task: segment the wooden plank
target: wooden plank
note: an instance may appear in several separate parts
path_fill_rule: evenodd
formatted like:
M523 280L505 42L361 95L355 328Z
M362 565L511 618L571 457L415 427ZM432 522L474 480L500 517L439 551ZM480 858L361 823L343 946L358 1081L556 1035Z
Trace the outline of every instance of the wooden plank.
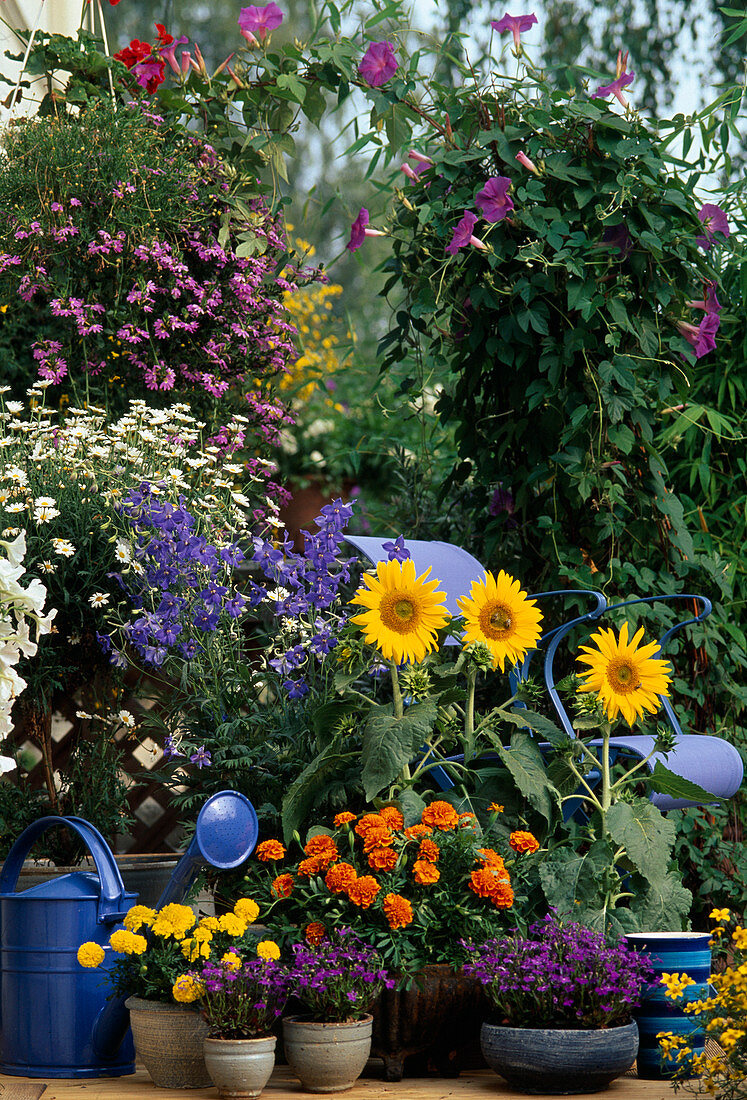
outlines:
M448 1079L436 1077L406 1079L396 1083L383 1082L380 1067L372 1062L366 1076L362 1078L345 1095L351 1100L516 1100L521 1094L507 1085L500 1077L489 1071L465 1072L459 1078ZM102 1078L83 1080L60 1080L36 1079L36 1084L47 1084L42 1100L155 1100L164 1096L164 1090L156 1089L144 1069L139 1068L134 1075L116 1078ZM675 1092L667 1082L645 1081L632 1076L617 1078L606 1090L586 1095L592 1100L672 1100ZM278 1066L263 1094L267 1100L300 1100L306 1094L286 1066ZM216 1089L168 1089L169 1100L215 1100ZM12 1100L12 1087L31 1080L0 1075L0 1096ZM555 1100L548 1095L535 1100Z

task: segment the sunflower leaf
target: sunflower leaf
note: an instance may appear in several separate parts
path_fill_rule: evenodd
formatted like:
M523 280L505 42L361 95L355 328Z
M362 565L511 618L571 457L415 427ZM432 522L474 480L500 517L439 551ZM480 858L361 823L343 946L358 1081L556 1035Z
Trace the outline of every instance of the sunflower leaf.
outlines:
M393 783L411 761L417 750L431 733L437 717L437 706L435 700L428 699L407 708L402 718L398 718L393 714L391 705L373 707L369 713L363 732L362 747L362 776L366 798L370 800L385 787Z
M529 734L522 732L517 732L512 735L509 749L497 743L495 748L520 791L549 824L551 820L560 795L548 778L540 749Z
M666 874L676 834L675 826L647 799L639 799L633 802L618 802L609 809L606 819L607 829L614 842L625 849L627 856L639 872L652 884L660 882Z
M558 747L568 742L568 735L549 719L534 711L524 708L515 708L511 711L501 710L501 716L514 725L524 728L528 727L547 739L553 746Z
M657 760L652 773L644 778L654 791L669 795L674 798L682 798L701 804L705 804L719 800L719 796L707 791L697 784L673 772Z
M693 897L691 892L682 886L680 871L668 871L660 880L649 885L646 891L637 891L637 895L631 903L631 909L637 918L640 931L678 930L683 927L691 908Z
M294 781L283 798L282 810L283 833L287 844L295 832L307 818L323 792L325 787L334 776L342 773L355 753L344 751L339 737L320 752Z

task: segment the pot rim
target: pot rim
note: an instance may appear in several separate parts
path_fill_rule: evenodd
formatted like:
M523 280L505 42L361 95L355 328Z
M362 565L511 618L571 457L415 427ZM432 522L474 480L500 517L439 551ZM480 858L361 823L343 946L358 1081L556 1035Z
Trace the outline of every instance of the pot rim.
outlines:
M482 1026L490 1028L497 1031L528 1032L532 1034L556 1035L610 1035L632 1029L638 1030L638 1023L632 1019L629 1023L616 1025L610 1028L599 1027L595 1028L552 1028L532 1027L527 1025L518 1026L495 1024L485 1020Z
M283 1022L298 1023L305 1026L332 1027L347 1027L358 1026L373 1021L373 1014L367 1013L359 1019L351 1019L344 1021L323 1021L310 1019L307 1015L297 1014L283 1017Z
M241 1039L235 1039L213 1036L206 1036L203 1042L210 1043L231 1044L254 1043L267 1043L271 1041L273 1045L277 1043L277 1036L270 1035Z

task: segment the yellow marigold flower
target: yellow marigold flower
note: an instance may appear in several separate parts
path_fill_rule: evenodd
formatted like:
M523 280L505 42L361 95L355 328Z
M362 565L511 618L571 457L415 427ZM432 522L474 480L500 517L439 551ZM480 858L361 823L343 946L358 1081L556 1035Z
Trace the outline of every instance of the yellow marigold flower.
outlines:
M435 863L426 860L418 859L413 864L413 876L417 884L422 885L431 885L436 883L441 877L440 872Z
M241 937L246 931L247 926L246 921L237 916L234 912L221 915L218 919L219 930L228 934L233 937Z
M488 811L491 813L503 813L505 808L504 805L499 804L495 802L491 802L488 806Z
M176 979L172 987L172 994L176 1003L192 1003L200 998L202 990L201 985L190 974L185 974Z
M181 952L184 958L191 963L195 963L201 958L210 959L211 951L210 941L204 940L199 940L192 938L186 938L181 941L180 946Z
M233 913L248 924L253 924L260 912L260 907L253 899L247 898L239 898L234 906Z
M136 955L142 954L147 949L147 942L144 936L130 932L125 929L121 929L114 932L109 939L109 943L113 950L119 954Z
M267 840L262 842L258 845L256 850L257 858L261 861L277 861L283 859L286 853L285 847L278 840Z
M477 642L487 645L493 655L493 667L499 666L504 672L506 658L514 665L524 659L528 650L535 647L540 636L540 624L542 614L535 604L521 588L520 582L501 570L495 578L491 572L486 572L485 580L473 581L469 595L458 599L457 604L465 619L464 646Z
M660 707L659 696L668 696L671 681L669 662L652 656L660 649L657 641L639 647L645 630L642 626L629 641L627 622L622 625L618 639L612 629L604 628L590 636L597 648L581 646L581 654L576 660L591 666L579 674L587 680L577 690L597 693L611 722L620 712L629 726L647 711L655 713Z
M240 956L235 952L229 950L221 957L220 961L228 970L237 970L241 968L242 961Z
M356 820L356 815L348 811L344 811L334 816L333 823L336 828L337 828Z
M133 932L138 932L143 925L150 927L155 919L156 915L155 910L143 905L134 905L127 913L124 919L123 923L126 929Z
M728 921L731 915L730 910L726 908L721 909L715 908L709 913L709 919L714 920L720 923Z
M198 927L193 932L193 939L198 942L209 943L212 939L214 934L212 930L203 926L198 925Z
M183 939L189 929L195 925L197 919L192 909L188 906L172 903L157 912L151 927L153 933L167 939L171 936L178 940Z
M89 941L82 944L79 948L77 954L77 959L80 965L87 968L93 968L97 967L104 961L105 955L104 949L99 944Z
M509 843L512 849L518 853L533 853L539 850L540 845L531 832L519 830L511 833L509 839Z
M219 918L214 916L205 916L200 919L198 926L206 928L213 932L218 931L220 927L219 922Z
M377 563L375 574L363 573L363 585L349 603L364 606L365 611L349 620L361 628L368 643L376 646L387 660L419 662L437 646L437 631L449 622L449 614L445 605L445 593L437 590L439 581L427 581L430 568L418 578L412 558L401 562L395 560Z
M275 960L279 959L281 954L279 946L274 941L268 940L263 940L257 944L257 955L261 958L267 960Z

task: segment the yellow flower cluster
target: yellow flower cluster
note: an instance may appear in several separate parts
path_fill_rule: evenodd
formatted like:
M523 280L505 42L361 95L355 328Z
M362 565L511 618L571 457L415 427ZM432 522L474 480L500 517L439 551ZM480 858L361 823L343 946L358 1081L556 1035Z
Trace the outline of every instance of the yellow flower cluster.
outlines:
M341 369L342 365L340 339L334 328L332 313L335 298L342 294L342 286L334 284L326 285L313 284L288 293L284 296L284 303L298 332L303 353L291 368L290 372L280 378L280 389L296 389L300 384L305 383L297 395L299 400L307 402L320 378L329 377Z
M176 1003L192 1003L200 998L202 991L202 985L190 975L186 974L177 978L172 987L172 994Z
M678 972L671 973L663 972L661 980L661 984L666 985L666 991L665 996L673 1000L675 1000L682 996L687 987L696 984L693 979L686 974L681 974Z
M150 926L152 932L163 938L168 938L172 936L177 940L181 941L186 935L187 931L193 927L197 919L191 907L184 905L172 903L157 912Z

